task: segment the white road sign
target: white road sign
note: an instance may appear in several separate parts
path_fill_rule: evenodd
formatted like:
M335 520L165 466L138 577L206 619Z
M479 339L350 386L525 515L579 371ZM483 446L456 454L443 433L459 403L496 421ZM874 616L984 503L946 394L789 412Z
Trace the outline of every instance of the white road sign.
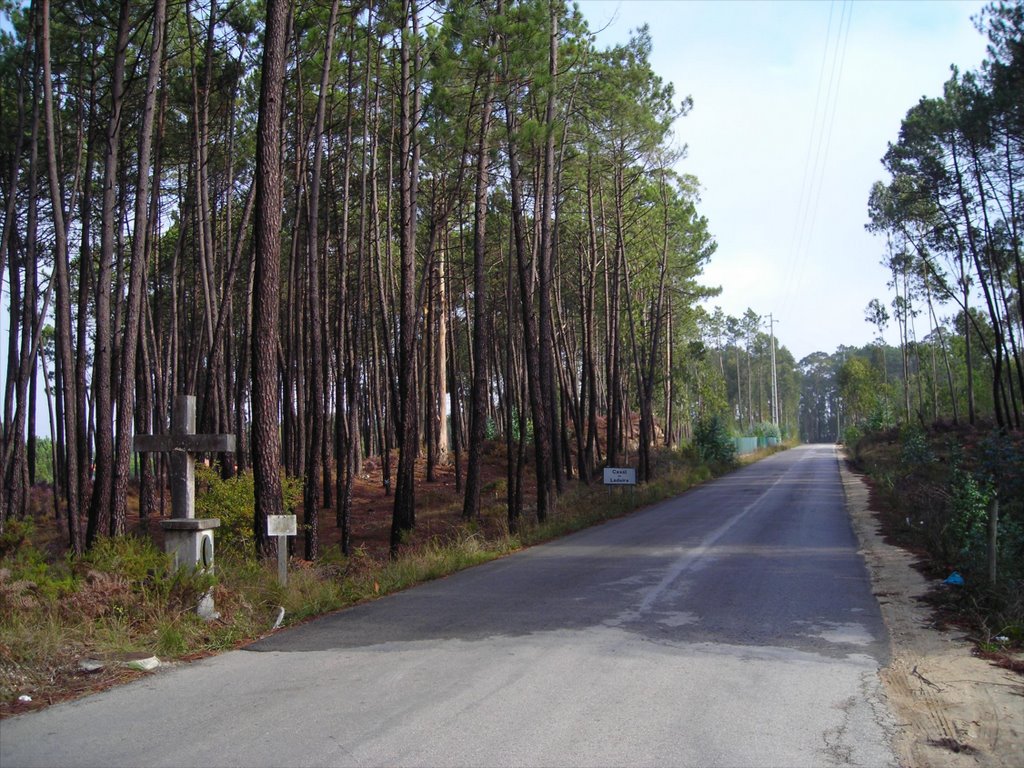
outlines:
M604 469L604 485L636 485L636 470L633 468L613 468L609 467Z

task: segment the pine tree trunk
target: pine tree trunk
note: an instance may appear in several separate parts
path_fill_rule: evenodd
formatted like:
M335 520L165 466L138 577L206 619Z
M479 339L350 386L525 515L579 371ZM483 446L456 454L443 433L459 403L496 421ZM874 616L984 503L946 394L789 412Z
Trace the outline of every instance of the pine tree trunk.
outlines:
M144 298L146 267L146 235L150 218L147 206L150 198L149 178L157 87L161 68L166 9L166 0L156 0L154 8L152 44L139 139L139 167L135 198L134 222L124 340L122 349L120 373L121 389L118 399L117 453L115 466L110 534L123 535L125 531L127 508L127 497L132 437L132 426L135 416L135 383L137 351L141 340L141 314Z
M544 123L547 133L544 149L540 228L539 269L539 373L546 430L552 443L558 433L558 412L554 365L554 341L552 299L554 277L553 250L555 231L554 213L555 205L555 112L558 81L558 21L557 4L553 2L549 4L549 58L547 94ZM562 464L559 450L552 449L550 453L551 469L546 494L563 491ZM546 511L553 509L552 498Z
M303 516L306 560L314 560L319 557L319 517L321 502L322 449L324 426L326 415L322 361L325 356L322 333L320 276L321 272L321 255L319 245L320 212L319 207L324 140L324 127L334 39L340 0L333 0L330 11L313 136L315 146L309 188L309 209L307 217L307 275L309 282L307 302L310 358L308 362L308 375L310 382L310 406L307 410L305 477L303 495Z
M465 489L462 516L466 521L480 516L480 501L483 446L485 436L488 393L487 367L484 361L489 341L487 293L486 232L489 174L489 137L491 117L491 75L488 70L484 83L481 110L481 120L476 150L476 171L474 205L473 256L474 271L473 354L476 361L470 399L470 431Z
M551 491L552 479L551 439L545 412L543 392L540 382L540 359L538 323L533 307L533 284L531 261L527 255L522 208L522 183L517 144L515 138L517 129L513 107L506 105L506 120L508 131L508 153L514 242L518 267L520 294L529 397L533 424L537 489L537 517L539 522L545 521L552 507ZM484 365L484 360L476 360L476 366Z
M114 465L113 403L112 382L113 337L111 295L116 229L119 216L116 199L125 71L125 59L129 36L129 1L121 0L113 60L110 111L105 140L101 222L101 242L95 311L96 320L93 383L93 390L96 401L95 476L89 508L86 542L90 547L98 535L108 535L111 523Z
M63 212L63 203L58 172L53 97L53 85L50 46L49 0L40 0L42 23L41 41L42 47L41 56L44 68L43 83L49 187L53 212L55 241L54 258L57 283L56 320L56 335L57 351L64 374L61 381L63 392L63 444L68 446L65 458L64 488L66 487L68 531L71 549L76 555L82 552L82 541L79 523L80 490L78 480L78 456L73 447L78 444L77 429L77 401L73 378L69 375L74 369L72 349L70 306L71 302L67 241Z
M403 536L415 526L415 493L414 470L418 446L418 422L415 336L416 316L415 268L416 244L416 214L419 162L419 147L416 135L416 124L419 118L419 94L415 76L413 59L418 57L410 44L410 36L414 41L418 36L418 11L412 0L404 0L402 40L400 54L401 67L399 180L401 185L400 204L400 284L398 370L398 401L399 459L396 477L390 548L392 556L396 555ZM406 25L411 26L411 35L406 33Z
M280 472L280 454L277 351L278 339L279 276L282 190L281 185L281 123L289 0L267 0L265 37L257 127L256 190L254 220L255 254L252 349L252 446L255 494L254 535L258 552L269 556L275 549L266 532L267 516L281 514L283 505Z

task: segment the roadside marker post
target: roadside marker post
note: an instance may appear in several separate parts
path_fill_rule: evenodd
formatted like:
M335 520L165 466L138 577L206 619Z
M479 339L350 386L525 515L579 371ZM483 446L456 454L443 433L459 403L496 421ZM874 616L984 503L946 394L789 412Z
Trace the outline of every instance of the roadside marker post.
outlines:
M287 552L289 536L295 536L297 532L296 515L267 515L267 530L268 536L277 536L278 568L278 578L281 586L287 586L287 565L288 557Z

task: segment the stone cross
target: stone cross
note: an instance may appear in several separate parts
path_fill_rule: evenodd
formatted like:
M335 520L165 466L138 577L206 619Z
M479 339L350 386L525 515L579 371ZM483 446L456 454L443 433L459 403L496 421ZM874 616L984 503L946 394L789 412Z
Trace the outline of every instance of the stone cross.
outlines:
M195 452L233 452L235 448L235 436L230 434L212 435L196 434L195 396L177 395L174 402L171 433L166 435L137 435L134 440L134 449L138 452L169 452L171 464L171 484L172 518L160 522L165 532L165 551L172 556L175 568L208 571L213 567L213 530L220 525L219 519L195 519ZM212 597L207 596L200 610L213 615Z
M169 452L171 465L171 485L172 519L195 519L195 453L206 452L233 452L235 448L235 436L230 434L212 435L196 434L196 397L189 395L176 395L174 402L170 435L137 435L134 440L134 449L138 452Z

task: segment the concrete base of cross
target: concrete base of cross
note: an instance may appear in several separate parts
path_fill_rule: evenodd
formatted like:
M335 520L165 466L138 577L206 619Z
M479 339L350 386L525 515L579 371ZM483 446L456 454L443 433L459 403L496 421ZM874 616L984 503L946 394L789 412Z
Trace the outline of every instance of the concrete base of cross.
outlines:
M218 519L172 518L161 521L165 538L164 548L166 553L172 556L173 567L177 570L198 570L202 572L212 571L214 561L214 537L213 530L221 525Z

